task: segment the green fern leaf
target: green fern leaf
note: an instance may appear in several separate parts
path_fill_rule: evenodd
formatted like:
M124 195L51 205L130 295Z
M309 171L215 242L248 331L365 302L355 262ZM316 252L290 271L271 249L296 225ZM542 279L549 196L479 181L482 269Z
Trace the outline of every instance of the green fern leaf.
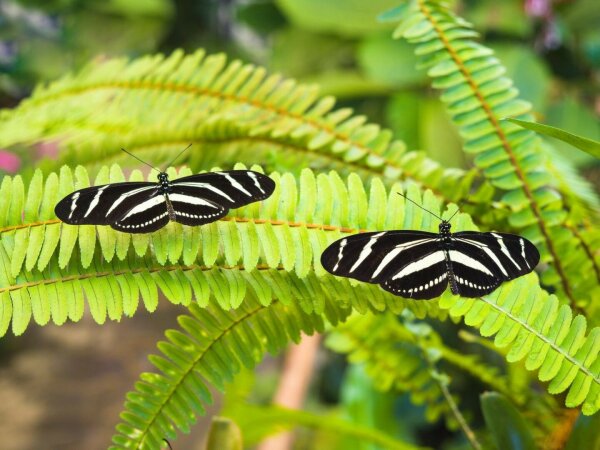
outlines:
M513 362L525 359L525 367L529 370L539 370L538 375L540 380L549 382L548 391L555 394L567 391L566 403L567 407L575 407L582 404L583 414L591 415L600 409L600 328L594 328L586 335L586 322L584 316L578 315L574 318L571 311L567 305L559 305L557 298L540 289L530 290L528 278L535 278L534 273L502 285L498 296L484 296L482 300L464 299L457 300L444 297L440 300L440 307L448 310L452 317L464 317L466 324L478 328L483 336L495 336L494 342L497 347L508 347L507 360ZM518 294L526 291L526 295Z
M174 153L190 142L201 143L185 156L196 170L237 161L271 161L270 169L299 174L301 167L312 166L333 168L345 174L356 170L362 178L382 177L388 186L397 181L405 180L430 189L447 201L468 200L467 204L477 201L470 186L475 172L444 168L421 152L408 151L402 142L392 140L392 133L366 121L364 116L353 116L349 108L334 110L335 100L331 97L319 98L317 87L297 84L278 75L268 75L264 69L236 61L228 63L224 55L207 55L201 50L188 56L179 50L167 57L160 55L143 57L130 61L122 59L97 60L76 74L67 76L51 84L38 87L33 96L11 111L0 112L0 146L27 144L54 138L65 148L56 162L47 163L56 170L62 163L93 165L110 161L131 164L133 159L119 151L122 146L157 164L171 160ZM479 189L480 201L490 200L489 184Z
M187 433L198 416L205 413L205 405L213 403L207 385L212 385L223 391L225 382L232 380L242 367L252 368L266 352L277 352L293 337L299 335L300 331L309 334L325 330L321 315L304 313L300 307L276 302L264 307L255 299L248 298L237 310L227 313L219 308L202 309L193 303L190 307L190 315L179 317L180 330L171 330L166 333L167 341L158 344L162 356L154 356L149 359L161 374L144 374L136 385L136 390L128 394L124 412L121 416L123 422L117 426L117 435L113 438L114 448L158 448L162 437L175 438L175 428ZM330 312L330 319L334 324L346 318L348 310L335 307ZM284 320L290 315L301 320Z
M504 75L505 69L489 49L471 40L477 35L468 23L453 14L445 3L434 0L412 0L406 16L393 35L404 38L415 45L415 53L420 56L420 64L433 79L433 86L443 91L441 96L465 141L465 151L475 154L475 163L493 185L506 192L502 200L514 211L509 217L509 223L542 248L542 259L552 264L541 277L545 284L557 286L573 306L576 299L591 299L599 293L598 286L599 279L583 275L593 271L600 275L598 262L583 247L579 234L565 226L566 213L560 196L555 195L552 166L540 149L540 139L532 132L500 119L508 116L531 121L529 104L517 98L518 92ZM560 257L567 254L573 259L568 264ZM575 193L566 191L571 198L579 198Z
M69 226L49 217L49 203L57 198L56 185L60 195L88 185L87 171L78 167L74 184L72 171L63 166L59 176L50 175L44 189L41 175L36 175L28 192L40 196L39 202L23 204L24 188L20 177L4 179L3 188L9 200L7 222L0 230L2 252L1 267L5 267L0 293L8 292L12 300L13 331L21 334L32 317L40 325L52 320L61 324L68 318L80 318L84 295L88 302L92 316L98 323L134 314L141 296L146 308L152 312L157 306L159 290L170 302L187 305L195 298L200 305L208 305L212 299L225 309L238 307L248 295L256 295L261 304L268 304L275 298L287 304L297 301L306 312L324 312L320 293L326 297L347 298L360 311L392 309L399 312L407 303L418 315L436 314L436 302L424 303L403 300L382 291L376 286L352 283L327 274L320 265L320 254L329 243L343 233L354 232L368 221L376 229L407 224L420 228L435 228L435 224L415 207L409 206L405 215L401 196L388 194L380 182L374 182L369 195L358 178L351 176L346 184L335 172L317 177L307 169L302 174L303 185L309 186L306 194L300 191L293 176L272 174L279 186L274 195L266 201L236 210L223 220L198 228L183 227L173 224L140 240L101 226ZM97 182L125 180L117 165L99 172ZM440 208L434 196L426 194L429 208ZM410 194L417 198L419 191L413 188ZM134 172L131 179L139 179L140 173ZM298 220L311 217L311 224ZM324 218L330 223L318 222Z
M360 313L389 310L397 314L407 307L418 317L430 316L444 318L435 301L428 302L405 300L383 291L376 286L332 276L324 272L319 262L320 254L329 243L343 235L356 232L365 221L375 230L413 228L435 231L438 222L397 194L401 189L397 185L388 193L380 182L373 182L368 194L358 178L352 176L346 184L337 173L315 175L306 169L301 176L314 199L281 201L281 193L249 208L240 208L221 220L200 229L202 243L189 266L182 263L183 251L188 245L179 225L171 224L162 232L149 235L143 248L126 234L107 229L105 235L114 234L114 240L94 238L94 249L78 229L52 219L41 222L37 211L23 211L24 187L19 177L3 182L3 188L11 203L7 209L7 223L0 230L0 294L3 300L0 324L5 324L8 316L12 318L13 334L23 333L31 319L41 324L81 319L85 296L93 318L99 323L133 314L141 296L146 308L152 312L157 307L159 290L170 302L188 305L194 297L200 305L218 304L225 309L242 307L249 298L267 306L275 299L287 306L297 305L306 314L323 314L328 319L336 317L331 305L350 307ZM587 359L596 346L590 344L567 358L559 359L567 350L550 346L541 373L555 381L552 392L570 386L569 404L583 400L585 413L594 410L598 385L595 362ZM533 333L509 312L482 307L480 303L449 296L453 315L466 315L467 322L478 319L483 329L497 335L497 345L512 342L516 335L529 339L513 351L516 360L526 354L536 354L528 343L555 339L550 330L537 323ZM61 237L44 270L26 271L21 263L18 276L13 275L13 258L23 261L30 248L29 229L44 226L44 240L59 228ZM539 287L534 275L508 283L485 299L501 302L508 301L527 311L536 311L545 294ZM281 190L300 199L306 195L294 185L294 177L273 175ZM580 345L581 318L572 323L565 318L561 331L573 333L573 343ZM441 214L439 200L430 192L425 192L422 203L427 209ZM73 186L72 173L64 166L58 178L59 190ZM454 218L457 229L475 229L468 215L460 214ZM279 328L271 328L268 322L262 325L271 343L283 339ZM244 266L241 248L254 248L254 266ZM412 184L406 192L416 201L420 201L421 191ZM83 169L78 169L78 186L85 186L87 176ZM115 165L111 170L111 179L121 179L122 174ZM369 198L367 219L358 208L365 209L364 198ZM15 238L21 230L25 241L15 246ZM313 223L296 222L297 217L312 217ZM39 205L45 204L47 195L56 195L44 191ZM444 214L448 217L456 208L451 206ZM570 311L565 305L560 311L564 314ZM24 223L24 216L35 222ZM107 248L112 241L114 252Z
M478 378L493 388L503 392L519 404L523 404L523 399L511 393L507 388L506 381L499 376L498 370L485 366L474 357L459 353L444 345L440 337L425 323L402 323L397 317L389 315L368 316L353 316L344 324L336 328L328 337L326 342L328 346L336 351L349 354L350 362L365 364L367 372L374 381L375 386L383 391L398 390L410 393L411 399L415 404L426 404L425 416L431 421L439 420L440 415L444 415L451 426L456 426L451 407L446 401L427 356L428 352L438 352L441 358Z

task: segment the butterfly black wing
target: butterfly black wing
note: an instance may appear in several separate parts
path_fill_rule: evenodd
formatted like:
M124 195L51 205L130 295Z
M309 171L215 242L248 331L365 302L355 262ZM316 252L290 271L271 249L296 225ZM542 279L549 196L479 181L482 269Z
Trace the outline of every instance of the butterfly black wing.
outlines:
M390 231L375 233L364 233L337 240L322 253L321 262L324 268L332 274L378 284L385 290L404 297L418 299L429 299L441 296L449 282L453 293L466 297L478 297L492 292L504 281L510 280L531 272L539 261L540 256L536 247L528 240L516 235L500 233L459 232L451 235L449 242L443 240L439 234L414 231Z
M228 213L229 209L236 208L267 198L273 193L275 186L274 180L265 175L257 172L246 170L234 170L230 171L213 172L189 176L174 180L171 184L171 191L168 196L175 214L175 221L188 225L199 225L214 221Z
M502 282L513 279L531 272L539 262L540 256L538 251L534 244L521 236L504 233L489 232L483 233L466 231L452 234L452 247L449 252L453 272L456 283L457 294L467 297L476 297L490 293L498 287Z
M63 198L55 207L55 214L62 221L68 224L77 225L89 224L96 225L109 225L114 222L115 218L121 217L130 209L158 194L158 187L157 183L141 182L123 182L91 187L76 191Z
M162 193L160 183L136 182L117 183L83 189L66 196L55 207L56 216L66 223L76 225L90 224L97 225L109 225L116 230L133 233L145 233L158 230L172 220L188 225L199 225L212 222L226 215L230 208L236 208L266 198L271 195L275 187L273 180L260 173L244 170L214 172L190 176L175 180L169 186L170 190L166 196Z
M447 273L444 253L441 249L438 234L416 231L390 231L386 232L365 233L349 236L334 242L321 255L321 263L327 271L335 275L348 277L371 283L380 284L383 289L404 297L419 299L428 299L440 296L447 286Z

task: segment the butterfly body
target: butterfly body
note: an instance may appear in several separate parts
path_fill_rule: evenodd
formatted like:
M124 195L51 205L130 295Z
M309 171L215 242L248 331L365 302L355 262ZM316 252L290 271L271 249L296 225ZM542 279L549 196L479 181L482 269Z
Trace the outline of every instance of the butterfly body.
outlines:
M516 278L532 271L539 261L539 253L535 246L523 237L511 234L490 232L485 233L465 231L451 234L449 221L441 221L438 233L403 230L356 234L339 240L331 244L322 254L321 263L326 270L335 275L353 278L361 281L378 284L384 289L396 295L416 299L430 299L440 296L449 285L453 294L468 297L476 297L490 293L498 287L502 282Z
M250 170L231 170L233 171L211 172L185 177L170 181L165 171L158 174L158 183L146 182L130 182L116 183L82 189L66 196L55 206L55 213L59 219L68 224L77 225L89 224L96 225L108 225L117 230L132 233L148 233L162 228L171 220L187 225L194 226L212 222L226 215L230 209L239 207L270 197L276 184L265 175Z

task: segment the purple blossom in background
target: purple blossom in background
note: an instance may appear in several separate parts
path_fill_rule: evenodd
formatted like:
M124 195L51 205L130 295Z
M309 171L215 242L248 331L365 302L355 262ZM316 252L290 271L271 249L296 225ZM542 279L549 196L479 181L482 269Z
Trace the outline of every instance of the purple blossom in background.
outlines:
M524 7L526 14L531 17L539 19L541 23L541 30L540 35L536 38L535 47L540 50L551 50L560 47L562 42L562 37L554 13L551 0L525 0Z
M18 171L21 165L21 161L19 157L13 153L8 152L0 149L0 170L10 173L14 173Z
M15 2L7 0L0 0L0 17L9 22L15 22L24 24L32 30L40 35L48 37L55 37L59 34L60 26L59 21L54 17L32 8L27 8Z
M12 41L0 41L0 66L11 66L15 62L17 55L18 51L16 43Z

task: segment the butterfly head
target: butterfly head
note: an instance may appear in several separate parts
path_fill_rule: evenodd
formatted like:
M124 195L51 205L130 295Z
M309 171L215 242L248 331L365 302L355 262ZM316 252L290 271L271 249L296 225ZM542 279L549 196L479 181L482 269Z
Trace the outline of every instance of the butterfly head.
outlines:
M170 189L170 185L167 173L161 171L158 175L158 181L162 190L166 192Z
M451 226L449 222L444 220L439 224L439 232L442 237L449 237L451 233L450 232Z

